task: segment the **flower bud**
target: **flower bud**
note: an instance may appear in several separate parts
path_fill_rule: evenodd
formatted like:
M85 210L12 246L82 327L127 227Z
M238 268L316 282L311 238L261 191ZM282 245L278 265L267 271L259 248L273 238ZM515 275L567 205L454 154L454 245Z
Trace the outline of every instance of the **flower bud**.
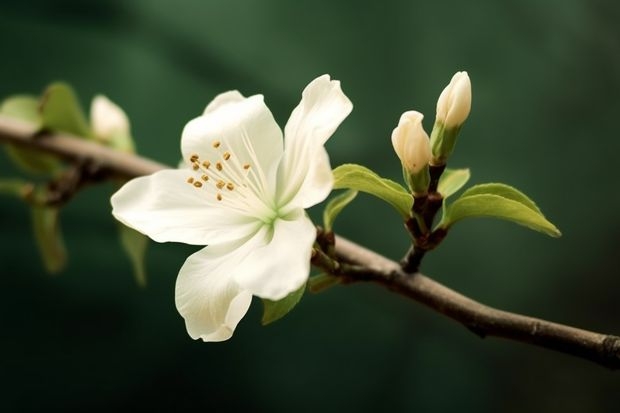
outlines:
M452 78L448 86L445 87L440 96L437 103L436 114L436 122L441 122L446 129L452 129L458 127L464 123L470 113L471 105L471 84L467 72L463 71L455 74Z
M428 165L431 158L431 150L429 138L422 125L423 115L416 111L409 111L402 114L397 127L393 130L391 139L395 151L400 159L404 169L407 182L414 193L425 193L428 187L429 179Z
M133 152L134 148L133 141L130 134L130 129L129 120L126 114L121 108L106 97L102 95L98 95L92 100L90 113L91 125L94 134L97 140L118 150L129 152Z
M445 165L448 158L452 153L456 143L456 139L462 125L469 115L471 107L471 84L467 72L457 72L452 78L450 83L442 92L438 100L437 105L436 120L431 135L432 158L431 163L434 165Z

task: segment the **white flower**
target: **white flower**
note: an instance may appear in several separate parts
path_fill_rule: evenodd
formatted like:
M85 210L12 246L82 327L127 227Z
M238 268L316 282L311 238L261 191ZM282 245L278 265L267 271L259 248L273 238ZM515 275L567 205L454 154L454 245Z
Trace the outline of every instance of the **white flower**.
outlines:
M446 129L451 129L459 126L463 124L470 113L472 96L471 89L471 83L467 72L463 71L455 74L452 78L448 86L444 88L437 102L436 115L436 122L442 123Z
M189 122L182 133L181 149L188 166L174 170L166 170L130 181L112 197L113 213L118 220L160 242L172 241L208 246L190 256L179 271L176 287L176 306L185 319L188 332L192 338L207 341L221 341L230 338L237 324L247 311L253 295L272 300L279 300L302 286L309 276L311 251L316 235L315 227L305 213L304 209L323 201L332 190L333 180L329 159L323 145L352 109L352 104L340 89L340 84L324 75L311 82L303 92L301 102L292 113L283 134L259 94L245 99L238 91L227 92L216 97L207 107L203 115Z
M393 131L391 138L394 149L404 167L411 174L417 174L428 165L431 159L431 150L429 138L422 125L423 116L420 112L414 111L407 111L401 115L398 125Z

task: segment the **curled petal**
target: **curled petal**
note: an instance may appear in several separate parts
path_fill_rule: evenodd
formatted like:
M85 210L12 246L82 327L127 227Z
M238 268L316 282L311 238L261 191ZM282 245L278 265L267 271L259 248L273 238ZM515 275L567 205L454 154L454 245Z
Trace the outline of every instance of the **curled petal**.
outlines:
M331 80L328 75L323 75L314 80L304 89L300 104L295 108L290 117L285 128L285 149L283 158L278 171L278 182L284 183L278 187L278 197L281 204L292 202L299 193L309 188L314 189L321 186L323 190L299 196L304 201L298 203L300 207L306 208L324 200L330 190L325 191L326 183L324 171L314 172L315 168L325 169L325 155L321 152L325 143L340 124L352 110L352 104L341 89L339 81ZM316 178L318 182L311 182Z
M177 170L163 170L152 175L134 179L128 182L111 197L114 217L126 225L148 236L158 242L179 242L196 245L204 245L212 243L221 243L246 238L256 232L261 223L252 218L228 209L209 207L207 193L187 183L188 171L183 169Z
M176 284L175 300L177 309L184 319L188 333L193 339L201 339L205 341L224 341L231 337L238 323L246 313L251 303L252 297L251 293L240 288L230 275L230 271L234 269L235 262L238 258L239 252L235 243L226 245L209 246L192 255L186 260L179 273Z
M228 104L232 104L240 102L246 99L239 91L235 90L219 94L208 104L203 113L204 116Z
M268 233L265 234L265 245L253 248L247 256L237 264L234 274L235 279L241 287L250 291L253 295L272 300L278 300L301 287L308 278L310 270L310 262L312 246L316 238L316 229L303 210L297 210L289 215L286 219L277 219Z

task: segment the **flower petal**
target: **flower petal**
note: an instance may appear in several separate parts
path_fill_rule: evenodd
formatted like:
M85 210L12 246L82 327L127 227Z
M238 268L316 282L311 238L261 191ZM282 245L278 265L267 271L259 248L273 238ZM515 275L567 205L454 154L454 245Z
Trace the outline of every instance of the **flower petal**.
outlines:
M263 223L251 217L245 216L233 210L209 205L217 202L206 192L186 183L189 171L180 168L179 170L163 170L152 175L134 179L128 182L112 196L111 201L115 218L130 227L147 235L157 242L179 242L197 245L227 242L244 238L256 232Z
M352 104L341 89L339 81L331 80L327 74L315 79L304 89L300 104L295 108L290 117L285 128L285 149L281 164L278 171L278 198L280 204L292 203L296 206L306 208L324 200L331 189L331 179L326 179L325 168L329 166L326 156L321 152L325 143L340 124L352 110ZM313 171L316 167L321 171Z
M122 109L103 95L96 95L92 101L90 112L91 125L95 135L102 140L107 141L111 139L116 134L129 135L129 129L130 129L128 117Z
M183 131L181 142L183 158L187 160L198 154L200 161L209 161L212 165L219 161L225 166L232 165L237 169L241 169L241 165L250 165L254 174L248 175L255 178L257 185L268 192L272 192L275 187L275 172L283 151L282 133L268 108L264 103L262 94L239 100L240 94L232 92L220 95L207 108L204 115L194 119L187 124Z
M240 92L236 90L225 92L218 95L208 104L203 113L203 115L210 113L223 106L230 103L234 103L242 101L246 99Z
M303 210L298 210L284 219L277 219L273 224L270 237L265 245L254 247L246 257L238 263L235 269L234 278L242 288L249 290L253 295L272 300L278 300L301 287L308 278L310 270L310 262L312 246L316 238L316 229Z
M192 255L186 260L179 273L176 284L175 300L177 309L185 320L187 331L194 340L199 338L205 341L221 341L229 339L232 335L238 323L246 313L251 303L252 296L249 291L241 289L229 274L242 250L238 250L238 243L230 243L225 245L209 246Z

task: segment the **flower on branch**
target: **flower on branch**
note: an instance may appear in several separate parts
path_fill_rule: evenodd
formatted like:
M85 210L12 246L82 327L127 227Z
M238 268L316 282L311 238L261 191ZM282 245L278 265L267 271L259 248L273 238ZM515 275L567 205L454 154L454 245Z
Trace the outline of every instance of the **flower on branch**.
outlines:
M293 111L282 133L260 94L245 98L237 90L220 94L208 105L203 114L186 125L181 138L181 149L185 165L177 170L165 170L129 181L111 199L114 216L123 223L147 235L157 242L180 242L195 245L209 245L187 258L178 275L176 286L176 305L192 338L207 341L222 341L231 337L236 326L248 309L253 295L270 300L279 300L303 286L309 276L311 251L316 237L316 229L304 210L324 200L332 190L333 180L329 159L324 144L352 109L352 104L342 91L339 82L324 74L310 83L303 92L301 102Z

